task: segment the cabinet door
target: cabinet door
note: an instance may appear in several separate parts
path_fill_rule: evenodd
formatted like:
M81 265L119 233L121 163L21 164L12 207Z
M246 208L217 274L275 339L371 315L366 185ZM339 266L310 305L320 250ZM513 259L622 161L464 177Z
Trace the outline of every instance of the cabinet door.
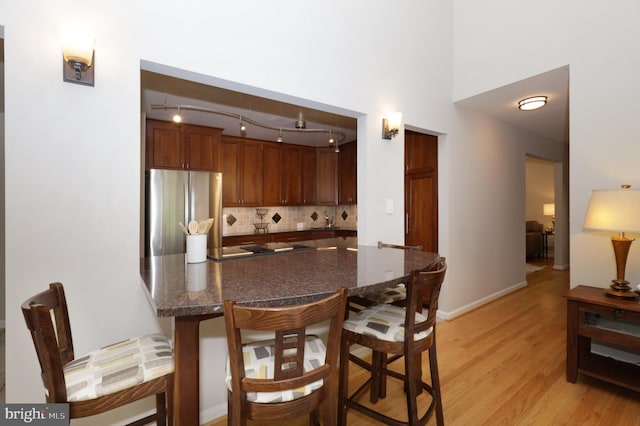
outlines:
M220 145L220 152L218 169L222 171L223 175L223 206L237 206L241 205L240 186L238 182L240 179L240 154L239 143L234 140L230 140L223 138Z
M302 180L301 171L302 151L299 147L290 145L284 145L281 151L281 196L284 205L301 205L301 184Z
M217 171L217 165L215 161L221 137L221 129L211 128L201 126L187 125L184 128L185 158L186 168L190 170Z
M344 145L340 148L339 159L339 167L338 190L339 204L353 204L357 203L357 142L353 142Z
M314 148L302 148L301 153L301 180L302 178L301 187L301 204L310 205L315 204L316 200L315 191L316 193L316 152Z
M184 149L182 135L182 127L174 123L154 120L147 120L146 127L146 168L182 169L184 166L184 160L183 155Z
M337 181L337 155L334 151L334 148L328 147L330 148L318 148L317 155L317 183L316 204L323 205L337 205L337 189L336 185Z
M241 174L242 178L241 189L241 193L242 205L247 206L259 206L263 205L263 146L262 142L248 141L241 142L242 151L242 163Z
M281 146L279 145L266 143L263 146L263 166L264 170L263 187L263 200L266 205L273 206L282 204L283 198L281 194L281 175L282 171L281 162Z

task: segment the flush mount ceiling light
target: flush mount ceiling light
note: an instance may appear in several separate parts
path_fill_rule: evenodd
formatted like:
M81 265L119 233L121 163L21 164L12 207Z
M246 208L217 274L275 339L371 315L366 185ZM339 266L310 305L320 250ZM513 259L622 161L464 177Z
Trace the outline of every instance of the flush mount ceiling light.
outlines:
M62 35L63 67L63 81L85 85L94 86L94 39L82 30L76 29L66 29Z
M547 102L547 96L535 96L520 100L518 104L519 109L525 111L534 110L543 107Z
M233 112L215 110L207 108L190 105L169 105L165 104L157 104L149 106L152 110L161 109L166 111L173 110L177 110L177 113L173 116L173 120L180 123L182 120L181 112L186 110L191 111L195 111L209 113L234 118L240 120L240 125L246 129L246 125L251 125L279 132L277 142L283 142L283 132L310 133L324 133L329 134L329 139L334 141L337 145L345 140L346 134L341 131L327 128L306 128L306 124L302 118L302 114L299 115L299 119L295 122L296 128L277 127L271 126ZM179 121L176 121L176 116L180 116ZM299 125L305 127L298 127Z

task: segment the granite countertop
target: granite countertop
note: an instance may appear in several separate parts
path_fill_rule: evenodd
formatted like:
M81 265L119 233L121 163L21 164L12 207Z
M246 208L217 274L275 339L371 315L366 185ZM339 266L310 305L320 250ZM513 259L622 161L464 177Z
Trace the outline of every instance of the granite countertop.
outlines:
M188 264L184 254L152 257L141 259L141 277L153 308L159 317L221 314L223 300L235 300L239 303L260 306L280 306L310 302L325 297L340 287L348 287L350 295L361 294L405 281L412 270L425 267L435 261L439 256L435 253L357 245L357 238L323 239L324 244L311 250L292 250L265 256L251 256L220 261L208 260L202 263Z

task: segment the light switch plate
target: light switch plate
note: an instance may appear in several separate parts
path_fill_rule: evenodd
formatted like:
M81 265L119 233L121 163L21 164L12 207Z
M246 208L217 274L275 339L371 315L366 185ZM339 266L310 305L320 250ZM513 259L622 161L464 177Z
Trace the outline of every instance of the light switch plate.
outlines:
M386 199L385 202L386 205L385 210L386 214L393 214L394 212L394 204L393 199Z

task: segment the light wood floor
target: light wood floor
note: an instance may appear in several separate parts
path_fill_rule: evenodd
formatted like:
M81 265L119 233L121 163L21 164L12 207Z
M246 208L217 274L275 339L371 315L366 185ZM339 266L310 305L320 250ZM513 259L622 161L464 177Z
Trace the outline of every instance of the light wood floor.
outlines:
M437 342L445 424L453 425L640 425L640 393L635 392L580 375L576 384L568 383L565 378L566 302L562 295L569 289L569 271L553 271L552 260L529 263L544 264L546 269L527 275L529 286L453 320L438 323ZM379 404L390 414L400 412L404 404L404 393L390 380L388 398ZM347 422L353 426L372 425L373 421L351 410ZM285 423L285 426L301 426L307 424L305 418ZM207 424L211 426L227 425L225 417ZM353 374L350 386L361 382L363 375ZM353 373L359 372L357 367L350 367ZM433 417L427 425L436 425ZM255 422L250 425L263 425Z

